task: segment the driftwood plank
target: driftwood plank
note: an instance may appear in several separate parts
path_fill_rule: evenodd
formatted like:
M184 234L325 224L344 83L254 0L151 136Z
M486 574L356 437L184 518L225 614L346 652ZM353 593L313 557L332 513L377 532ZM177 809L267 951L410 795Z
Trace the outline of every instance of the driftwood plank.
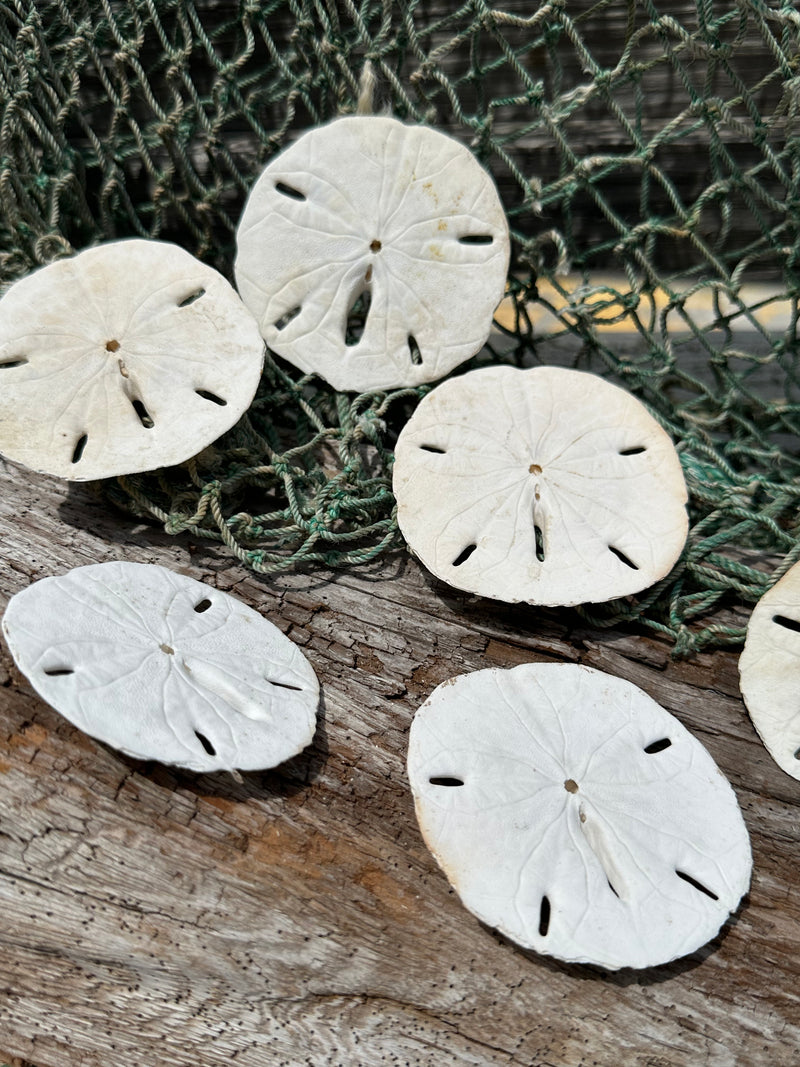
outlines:
M8 466L0 469L0 605L35 578L89 562L118 558L165 563L233 593L274 619L308 654L323 684L324 706L313 747L276 771L245 775L243 785L224 775L197 776L126 758L83 736L36 696L2 649L0 671L0 1047L41 1067L263 1067L267 1065L477 1064L663 1067L794 1064L800 1051L799 785L775 767L758 741L739 697L734 653L703 654L684 664L670 661L667 645L650 637L588 630L574 615L496 604L461 596L429 578L401 552L357 573L297 575L265 583L206 548L175 540L109 511L87 492ZM711 945L665 968L611 975L589 967L567 966L519 949L472 918L461 906L419 838L404 770L406 736L414 710L436 684L457 672L532 659L569 659L623 675L648 691L701 738L737 790L752 839L756 867L751 891L739 913Z

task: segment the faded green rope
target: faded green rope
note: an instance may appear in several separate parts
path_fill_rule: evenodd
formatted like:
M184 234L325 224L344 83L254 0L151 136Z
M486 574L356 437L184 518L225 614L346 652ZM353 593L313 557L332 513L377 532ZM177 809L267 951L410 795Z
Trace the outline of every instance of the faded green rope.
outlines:
M236 226L247 191L265 162L304 129L357 108L361 74L368 62L376 81L376 107L406 120L434 125L466 142L500 182L514 240L511 328L483 359L574 365L605 375L640 397L677 443L690 491L691 529L686 549L671 575L636 598L580 609L593 625L640 624L673 639L677 653L741 642L742 626L728 611L751 606L774 578L759 559L779 560L778 576L800 557L800 239L800 14L789 0L700 0L679 19L661 0L551 0L537 6L472 0L458 5L378 0L243 0L228 6L194 0L0 0L0 283L6 284L38 265L104 239L134 235L177 241L230 277ZM116 504L176 535L218 542L248 567L267 575L290 567L357 565L400 543L390 483L394 437L425 389L347 397L268 360L257 401L234 429L187 465L103 483L103 493ZM639 342L621 352L612 325Z

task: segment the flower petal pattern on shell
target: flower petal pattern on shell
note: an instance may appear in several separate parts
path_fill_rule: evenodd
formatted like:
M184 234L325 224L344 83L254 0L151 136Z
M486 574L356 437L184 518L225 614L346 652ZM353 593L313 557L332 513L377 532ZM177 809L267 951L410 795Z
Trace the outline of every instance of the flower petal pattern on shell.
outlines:
M572 962L594 963L609 969L653 966L693 952L712 938L748 888L752 865L749 838L733 791L701 744L677 720L631 683L579 665L536 663L505 670L495 668L452 679L438 687L413 718L409 741L408 772L422 835L467 909L523 946Z
M319 693L317 678L303 653L270 622L244 604L193 579L158 566L113 561L77 568L64 575L39 580L11 598L3 619L3 632L15 660L40 695L84 732L138 759L153 759L199 771L264 769L276 765L301 751L314 736Z
M323 375L336 389L362 391L423 383L439 378L480 349L489 333L493 313L503 294L509 259L508 227L495 185L467 148L431 128L409 126L389 117L346 117L307 132L268 165L250 193L237 233L236 281L242 298L255 315L271 349L303 370Z
M679 557L688 531L687 494L679 458L667 434L636 399L622 389L591 374L551 366L523 370L493 366L443 382L424 398L397 441L393 481L400 527L410 548L437 577L462 590L510 602L524 601L544 605L569 605L602 601L636 592L665 576Z
M257 388L264 359L264 344L254 320L224 277L177 246L162 242L135 239L106 243L39 269L13 285L0 301L0 453L37 471L79 481L155 469L190 459L232 427L249 406Z
M743 698L755 728L773 759L788 775L800 780L800 563L793 566L758 602L748 623L746 641L739 660L740 685Z

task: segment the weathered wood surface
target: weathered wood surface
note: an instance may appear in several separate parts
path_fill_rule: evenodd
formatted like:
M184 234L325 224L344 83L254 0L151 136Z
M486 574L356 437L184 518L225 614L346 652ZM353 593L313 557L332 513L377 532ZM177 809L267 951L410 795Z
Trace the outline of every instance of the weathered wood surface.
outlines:
M43 1067L260 1067L272 1065L474 1064L662 1067L796 1064L800 1053L800 843L800 785L776 768L758 741L738 694L735 654L717 653L674 664L658 639L587 630L569 613L546 613L462 597L428 578L400 552L363 571L260 581L207 549L174 540L108 510L85 492L3 464L0 504L0 604L33 579L80 564L117 558L165 563L227 590L269 615L306 651L320 678L325 696L317 736L309 751L273 773L247 774L241 786L225 775L197 776L127 759L84 736L38 699L3 649L0 679L0 1049ZM648 691L702 739L736 789L752 838L755 866L752 890L738 914L714 942L689 958L651 971L608 974L589 967L567 966L519 949L477 922L457 901L419 836L404 770L407 731L415 709L435 685L454 673L533 659L575 660L624 676Z

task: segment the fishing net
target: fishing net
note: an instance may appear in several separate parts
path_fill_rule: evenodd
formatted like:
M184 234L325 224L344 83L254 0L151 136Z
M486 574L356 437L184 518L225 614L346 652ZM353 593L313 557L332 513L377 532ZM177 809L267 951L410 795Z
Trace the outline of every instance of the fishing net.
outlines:
M235 229L246 193L266 161L301 131L354 109L368 84L377 110L448 132L469 146L498 182L511 224L515 255L491 346L477 359L573 365L607 375L641 398L678 444L691 496L691 530L685 553L669 578L639 597L583 610L589 622L605 625L634 620L672 636L677 652L742 640L741 622L728 609L753 603L772 580L759 560L778 561L777 575L800 557L800 385L797 360L800 181L800 18L794 4L739 0L612 0L507 4L306 0L6 0L0 4L0 269L4 284L43 263L99 240L136 235L175 241L231 277ZM234 430L187 465L103 484L108 498L174 533L220 541L243 563L264 574L302 565L358 565L399 542L391 490L392 443L424 389L346 396L269 358L261 389L251 410Z

